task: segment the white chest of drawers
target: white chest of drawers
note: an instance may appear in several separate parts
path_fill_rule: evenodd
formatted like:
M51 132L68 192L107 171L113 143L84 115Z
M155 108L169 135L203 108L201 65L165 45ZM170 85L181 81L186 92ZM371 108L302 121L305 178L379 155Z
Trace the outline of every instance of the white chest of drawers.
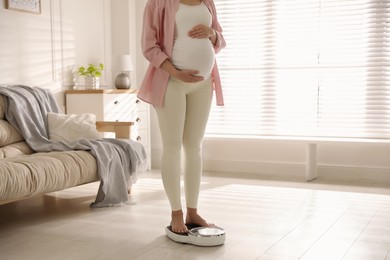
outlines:
M91 113L95 114L98 121L128 121L135 122L131 129L131 139L135 140L143 144L147 153L149 170L151 163L151 155L150 132L149 105L143 102L137 98L136 90L132 89L123 90L121 89L90 89L86 90L69 90L65 91L66 101L66 110L67 114L76 114ZM113 137L109 135L105 135L105 137Z

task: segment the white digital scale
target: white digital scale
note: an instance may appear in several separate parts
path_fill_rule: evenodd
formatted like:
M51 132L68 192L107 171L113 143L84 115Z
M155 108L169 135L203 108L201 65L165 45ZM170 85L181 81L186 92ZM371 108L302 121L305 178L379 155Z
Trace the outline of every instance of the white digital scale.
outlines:
M217 227L202 227L190 225L186 225L189 231L188 233L176 233L171 230L171 226L167 226L165 230L168 237L172 240L179 243L191 244L199 246L216 246L224 244L226 237L226 233L223 228Z

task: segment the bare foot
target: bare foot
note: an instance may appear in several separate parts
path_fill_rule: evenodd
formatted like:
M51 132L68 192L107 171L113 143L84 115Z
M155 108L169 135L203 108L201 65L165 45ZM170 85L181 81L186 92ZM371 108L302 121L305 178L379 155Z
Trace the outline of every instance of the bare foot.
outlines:
M172 211L172 216L171 214L172 219L171 222L171 228L173 232L178 233L188 233L188 229L184 223L183 216L183 211L181 210L177 210L179 211Z
M198 225L202 227L212 227L216 226L212 223L209 223L204 219L197 213L197 209L193 208L187 208L186 223L189 224L194 224Z

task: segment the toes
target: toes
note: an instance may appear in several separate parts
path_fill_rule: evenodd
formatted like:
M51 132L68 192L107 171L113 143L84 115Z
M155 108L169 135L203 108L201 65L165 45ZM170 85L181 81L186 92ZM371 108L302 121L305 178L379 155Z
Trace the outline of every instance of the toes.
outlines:
M188 233L188 229L186 228L173 228L172 226L172 231L175 233L183 234Z

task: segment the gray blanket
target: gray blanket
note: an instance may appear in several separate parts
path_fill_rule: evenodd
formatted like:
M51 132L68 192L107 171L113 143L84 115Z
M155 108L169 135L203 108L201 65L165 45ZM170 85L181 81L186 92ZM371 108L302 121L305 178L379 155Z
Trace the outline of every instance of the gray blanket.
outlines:
M143 146L135 141L124 139L111 139L107 138L96 140L81 139L70 142L53 142L49 139L47 115L47 112L62 113L56 101L50 92L47 90L36 87L31 87L20 85L12 85L8 86L0 86L0 94L6 96L6 109L5 114L7 121L11 124L18 130L32 150L39 152L76 150L84 150L88 151L96 158L97 162L98 174L101 180L100 186L95 200L90 207L102 207L116 205L128 202L127 187L131 177L144 170L146 163L146 154Z

